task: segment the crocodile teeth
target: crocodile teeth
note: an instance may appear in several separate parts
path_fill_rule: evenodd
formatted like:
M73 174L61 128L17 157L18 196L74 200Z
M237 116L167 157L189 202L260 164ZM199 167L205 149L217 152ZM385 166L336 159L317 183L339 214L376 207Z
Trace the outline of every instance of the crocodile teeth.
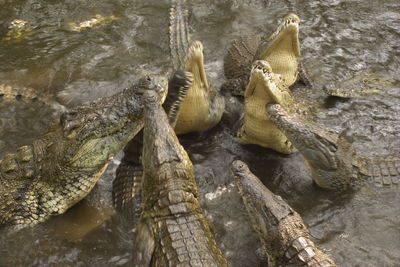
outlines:
M255 65L257 66L254 66L252 71L258 71L258 70L262 71L262 72L265 77L269 79L271 78L271 74L269 70L259 65Z
M283 28L287 28L288 26L293 25L297 27L299 26L299 24L296 20L295 22L291 17L290 19L284 22L283 27Z

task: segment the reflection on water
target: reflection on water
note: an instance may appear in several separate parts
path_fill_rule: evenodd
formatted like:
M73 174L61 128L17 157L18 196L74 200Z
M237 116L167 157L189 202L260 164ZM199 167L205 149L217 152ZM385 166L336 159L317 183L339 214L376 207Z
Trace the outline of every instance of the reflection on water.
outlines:
M278 19L290 12L296 12L302 20L301 33L304 62L317 87L311 91L301 87L294 89L296 95L303 95L315 102L318 121L348 135L363 156L400 153L400 101L399 82L370 98L343 100L326 98L320 89L326 83L349 78L359 71L374 72L395 80L399 75L400 2L396 1L344 1L248 1L201 1L193 4L191 19L193 38L201 40L204 44L206 65L211 80L216 87L223 83L222 60L230 40L243 34L272 32L277 24ZM31 22L33 33L17 43L0 42L0 82L32 87L41 92L56 96L70 106L99 97L113 94L135 80L135 75L144 71L164 72L169 70L167 24L169 3L151 0L49 1L38 0L20 1L0 0L0 25L6 25L16 18ZM185 137L183 142L196 166L197 179L202 193L201 202L209 219L213 222L218 242L233 266L256 266L260 264L259 241L252 231L228 170L230 162L237 157L243 159L271 190L283 196L302 215L317 243L332 254L339 266L395 266L400 260L400 226L399 193L366 188L352 195L339 195L319 189L313 183L298 154L285 156L254 146L242 146L234 143L225 124L205 134ZM113 173L111 168L88 199L63 215L35 228L25 230L16 235L0 237L0 265L18 265L129 266L132 248L132 234L125 230L117 215L103 224L102 219L110 214L110 186ZM19 146L29 143L46 129L58 111L43 103L27 103L8 104L0 102L0 156L12 152ZM105 17L115 16L119 19L85 31L77 32L69 30L68 23L79 23L93 18L97 13ZM75 236L62 235L73 231Z

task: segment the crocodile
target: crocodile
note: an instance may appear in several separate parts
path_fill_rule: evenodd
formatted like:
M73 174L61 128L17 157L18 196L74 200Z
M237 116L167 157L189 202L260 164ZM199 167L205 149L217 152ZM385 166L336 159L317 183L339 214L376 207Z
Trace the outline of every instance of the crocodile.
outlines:
M25 20L19 19L15 19L8 23L9 24L5 27L7 28L5 33L1 40L4 41L12 43L17 43L21 41L24 37L32 35L33 32L32 27L30 22Z
M147 91L144 95L144 115L143 166L144 172L143 179L142 204L143 210L140 217L134 241L134 251L133 260L134 266L218 266L229 266L215 240L210 225L203 213L198 200L199 193L194 174L194 168L187 153L181 145L173 129L169 123L169 120L159 101L159 97L153 92Z
M175 69L182 69L191 72L193 76L193 82L188 91L181 104L180 111L177 115L175 130L177 134L183 134L191 132L198 132L205 131L213 127L220 121L225 108L225 99L216 88L209 84L204 66L203 44L199 41L191 41L188 31L188 12L179 2L170 8L170 23L169 30L170 40L171 58Z
M15 154L7 154L0 162L0 228L16 230L43 222L53 215L61 214L88 194L106 168L110 159L123 148L130 139L134 137L143 126L143 114L142 95L145 90L155 90L164 100L167 92L167 78L160 76L145 76L140 79L138 83L110 97L106 97L83 105L62 114L59 119L55 120L49 131L30 145L20 147Z
M337 133L298 114L294 114L278 104L269 104L267 108L268 116L298 150L304 158L306 165L309 169L316 184L323 188L336 190L357 189L366 184L370 184L377 187L394 188L399 188L400 176L400 157L397 155L391 155L374 158L367 158L359 156L351 143L347 140L345 136Z
M220 95L213 88L209 86L206 74L204 68L202 46L201 42L197 41L190 43L188 28L188 12L179 1L170 8L170 24L169 28L171 57L172 64L174 69L178 69L169 82L169 92L167 98L164 103L171 125L177 134L182 134L194 131L204 131L218 123L221 118L224 107L224 98ZM113 182L113 197L114 207L125 217L131 222L136 221L140 212L140 193L142 173L141 161L140 161L142 137L139 135L128 144L124 150L125 154L116 172L116 177Z
M262 243L268 259L268 266L319 266L324 267L333 266L337 266L331 257L316 247L311 240L308 230L300 215L287 204L281 197L274 194L253 174L245 163L239 160L235 160L231 165L231 169L236 185L244 203L254 230L259 234Z
M258 60L253 63L248 85L244 94L245 101L244 106L244 114L240 127L235 136L235 140L242 144L256 144L265 147L274 149L276 151L287 154L295 153L296 149L288 139L274 124L274 122L270 120L265 116L267 103L278 103L289 109L294 110L300 106L295 102L289 89L280 76L273 73L272 68L267 61Z
M2 106L11 104L14 105L17 103L32 103L39 102L51 107L55 110L63 111L65 110L65 106L56 100L56 98L53 94L49 93L41 92L31 87L17 85L10 83L8 84L0 84L0 107Z
M102 25L119 19L119 17L115 15L112 15L107 17L103 16L100 14L94 14L96 15L92 18L85 21L79 22L70 22L69 21L68 26L71 31L80 32L87 30L91 28L98 27Z
M5 33L1 40L6 42L13 43L17 43L21 41L26 37L34 34L34 28L31 22L26 20L20 19L14 19L6 25ZM106 24L120 19L117 15L111 15L107 17L100 14L95 14L94 17L84 21L78 22L71 22L67 23L68 29L75 32L80 32Z
M143 131L141 131L132 139L124 149L125 155L122 160L116 171L116 176L113 182L112 196L114 208L127 219L131 225L135 225L135 223L139 217L141 212L141 191L143 170L142 166L141 157L143 146ZM169 81L168 86L168 95L163 105L168 115L169 122L172 127L175 125L180 106L180 103L193 81L193 77L190 72L177 71Z
M323 89L328 95L344 98L360 98L378 94L382 92L385 88L391 88L394 84L394 80L388 79L381 75L375 73L363 72L359 72L349 79L335 83L329 83L324 86Z
M281 75L285 82L289 87L299 80L303 81L308 87L313 87L312 81L308 76L302 63L301 59L299 35L299 28L300 18L295 14L291 13L284 17L277 29L268 37L263 39L258 35L249 35L243 36L233 41L224 59L224 72L228 81L222 85L221 89L225 92L229 92L234 95L238 95L242 96L248 82L252 63L256 60L265 60L269 62L274 73Z
M42 96L34 89L30 87L18 86L13 85L9 84L0 84L0 101L5 102L24 101L35 101L39 99L41 99Z

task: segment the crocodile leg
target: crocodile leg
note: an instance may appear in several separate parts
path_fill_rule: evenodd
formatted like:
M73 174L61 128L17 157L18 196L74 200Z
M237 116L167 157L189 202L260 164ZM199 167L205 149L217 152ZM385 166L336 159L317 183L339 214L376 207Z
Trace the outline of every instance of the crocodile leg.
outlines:
M314 84L312 80L309 76L306 68L304 67L303 60L300 59L299 62L299 68L298 66L299 74L299 81L303 83L305 85L311 89L315 88Z
M316 247L314 243L310 240L310 236L306 226L299 214L290 207L281 197L274 194L264 186L260 180L252 173L244 162L238 160L233 162L231 168L235 181L247 210L254 229L259 235L268 256L268 266L336 266L332 258Z
M124 153L130 157L124 157L121 163L116 170L116 177L113 182L112 196L115 209L124 216L133 228L136 224L141 212L141 193L143 169L142 167L141 158L143 143L143 131L140 131L130 142L124 149Z

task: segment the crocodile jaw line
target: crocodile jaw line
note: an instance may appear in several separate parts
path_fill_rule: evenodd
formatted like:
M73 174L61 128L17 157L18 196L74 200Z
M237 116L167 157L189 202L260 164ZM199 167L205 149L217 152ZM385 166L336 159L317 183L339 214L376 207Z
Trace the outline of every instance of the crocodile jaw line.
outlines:
M188 58L192 59L186 62L186 70L192 73L194 77L193 76L194 80L191 88L193 87L197 87L198 89L203 88L207 90L209 86L208 83L207 77L205 71L204 64L203 47L201 43L197 41L196 41L190 46L187 57Z

